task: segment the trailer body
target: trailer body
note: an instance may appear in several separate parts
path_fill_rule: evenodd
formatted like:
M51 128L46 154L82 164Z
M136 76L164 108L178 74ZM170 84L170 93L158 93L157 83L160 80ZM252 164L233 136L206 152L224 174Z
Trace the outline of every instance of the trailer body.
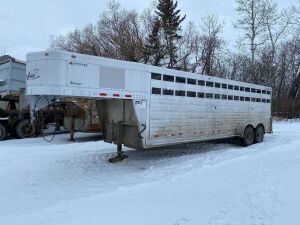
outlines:
M36 107L35 102L38 96L43 95L50 101L62 96L66 97L70 96L78 98L94 99L96 103L105 141L138 149L145 149L176 144L232 137L244 137L246 128L250 126L254 129L261 126L267 134L272 132L271 103L271 97L272 91L270 87L263 86L203 75L173 70L141 64L79 54L56 51L44 52L31 53L27 55L27 95L32 96L31 105Z
M0 100L4 100L5 101L10 100L17 101L19 97L19 91L21 88L25 88L26 66L25 62L21 61L9 56L2 56L4 57L0 57Z

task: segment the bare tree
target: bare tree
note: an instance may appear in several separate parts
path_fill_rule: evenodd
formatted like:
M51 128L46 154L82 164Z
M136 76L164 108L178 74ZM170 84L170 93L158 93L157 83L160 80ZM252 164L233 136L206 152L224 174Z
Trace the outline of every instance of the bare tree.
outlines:
M281 40L290 36L289 34L293 24L294 18L294 8L285 9L281 11L278 10L278 4L272 0L266 1L266 8L265 23L267 30L267 38L266 36L268 46L270 46L269 49L265 49L265 54L267 51L269 62L268 60L267 70L265 74L264 73L265 79L265 83L269 82L274 78L276 70L277 64L276 66L275 60L277 53L278 46Z
M293 29L294 28L293 30L295 34L294 37L300 41L299 32L300 34L300 1L298 1L298 5L297 6L293 6L293 9L295 13L294 25Z
M134 11L125 10L121 8L121 5L112 0L108 5L108 9L101 14L99 21L95 24L88 25L82 29L77 29L64 36L60 36L52 39L50 47L56 49L62 49L64 50L99 56L103 56L112 58L138 62L142 62L144 57L144 37L140 27L140 22L138 14Z
M300 43L298 39L295 39L293 43L289 44L288 48L289 50L289 54L291 54L291 60L293 64L291 68L292 68L292 71L289 73L292 75L291 78L291 83L288 95L291 99L295 100L295 99L300 97Z
M79 29L75 29L74 31L70 32L66 35L61 35L57 37L52 37L50 43L50 48L53 49L57 49L64 50L72 52L77 52L82 54L86 54L98 56L101 56L101 52L99 48L98 49L98 44L96 40L95 26L92 24L90 24L81 30Z
M189 22L186 28L183 33L182 38L179 42L178 55L179 60L178 61L178 67L180 70L187 71L195 73L197 69L200 64L200 58L198 55L199 50L200 46L200 36L199 32L196 27L192 22Z
M244 33L243 42L250 47L251 56L251 60L254 66L255 59L257 48L261 45L265 43L265 36L266 28L265 24L266 6L266 0L236 0L238 6L236 9L240 16L238 20L234 24L237 29L241 29Z
M222 46L224 42L220 35L222 33L224 25L224 22L221 22L218 16L214 14L209 14L206 16L201 18L201 22L200 27L201 33L200 40L202 44L202 55L201 59L202 65L202 73L205 74L212 76L214 73L213 66L214 68L216 61L217 63L217 57L218 51L220 51Z

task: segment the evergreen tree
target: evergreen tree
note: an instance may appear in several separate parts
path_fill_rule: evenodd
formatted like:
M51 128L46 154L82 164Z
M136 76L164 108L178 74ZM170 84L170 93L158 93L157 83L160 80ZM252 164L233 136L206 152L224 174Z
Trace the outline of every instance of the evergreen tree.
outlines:
M152 30L147 39L147 42L145 46L148 57L152 65L159 66L161 65L161 62L165 56L164 49L162 44L161 35L161 31L162 29L160 20L156 17L152 25Z
M180 34L181 27L181 23L185 20L186 16L182 17L181 18L180 12L182 11L177 9L178 3L178 1L170 0L159 0L157 8L156 13L160 20L164 35L164 43L167 54L168 60L168 67L172 69L175 65L177 61L178 56L177 55L177 50L178 50L177 46L178 40L182 38Z

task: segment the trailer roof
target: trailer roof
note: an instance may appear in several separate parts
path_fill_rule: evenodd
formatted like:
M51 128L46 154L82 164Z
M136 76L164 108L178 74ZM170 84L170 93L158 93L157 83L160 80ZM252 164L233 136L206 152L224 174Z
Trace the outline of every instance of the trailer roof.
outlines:
M0 64L1 64L11 61L23 64L26 64L24 61L17 59L9 55L4 55L0 56Z
M226 81L232 84L241 85L246 85L255 88L262 88L262 87L270 89L272 88L268 86L234 80L227 78L222 78L214 76L210 76L203 74L188 72L161 67L149 65L137 62L132 62L114 59L96 56L80 54L80 53L69 52L57 50L51 50L49 51L44 51L28 53L27 56L27 60L40 60L41 58L54 59L60 58L63 59L76 59L80 61L89 62L89 63L98 64L99 59L106 63L109 66L130 69L145 71L152 73L158 73L168 75L179 76L183 75L188 78L201 79L207 79L211 81L218 82Z
M12 60L12 57L8 55L2 55L4 56L0 56L0 63L6 61L10 60L11 58Z

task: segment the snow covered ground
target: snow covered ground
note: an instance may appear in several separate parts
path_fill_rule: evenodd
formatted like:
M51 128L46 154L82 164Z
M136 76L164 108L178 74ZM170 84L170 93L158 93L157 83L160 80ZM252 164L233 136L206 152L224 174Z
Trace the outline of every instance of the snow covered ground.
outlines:
M137 225L231 225L300 225L300 123L278 122L274 124L274 134L266 136L264 143L246 148L227 142L192 145L188 148L143 152L128 150L129 159L114 165L107 163L108 158L115 154L115 146L98 141L96 135L80 134L79 142L69 143L67 134L57 135L52 143L47 143L40 138L23 140L10 140L0 143L0 225L7 225Z

